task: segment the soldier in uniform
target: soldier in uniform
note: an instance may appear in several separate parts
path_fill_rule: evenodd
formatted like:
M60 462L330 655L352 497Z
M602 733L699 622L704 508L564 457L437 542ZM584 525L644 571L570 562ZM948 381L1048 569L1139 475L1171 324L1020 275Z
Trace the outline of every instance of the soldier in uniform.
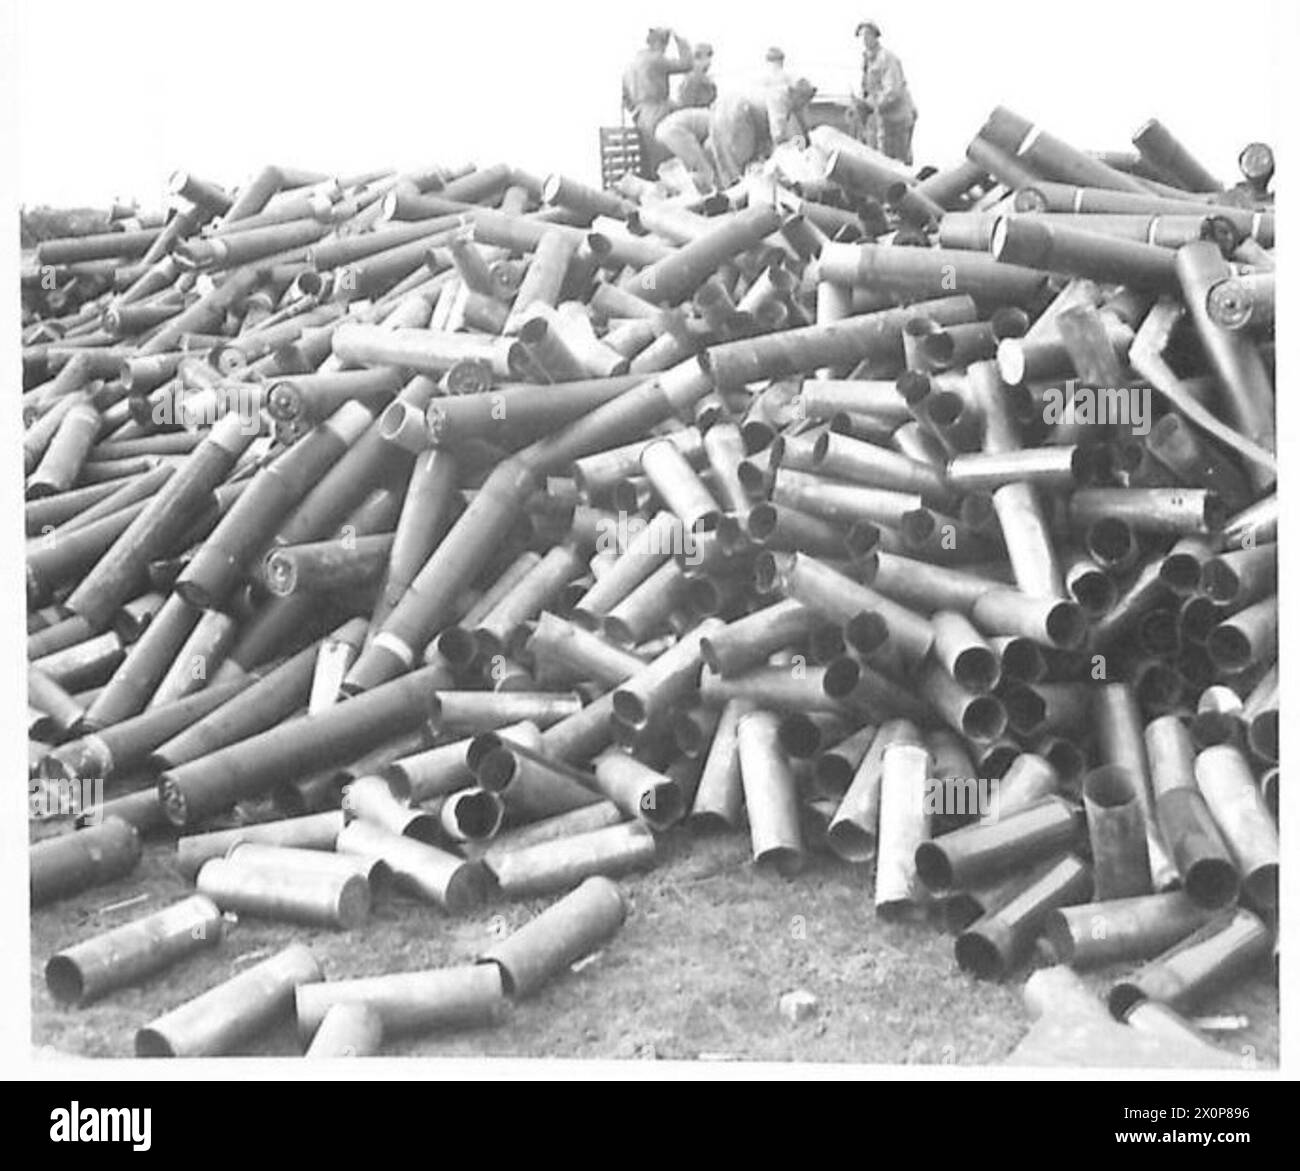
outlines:
M717 95L717 86L709 74L713 56L712 45L701 42L695 45L692 54L692 68L683 78L677 95L677 106L684 109L691 108L705 108L712 105Z
M912 164L912 137L917 115L898 56L882 46L880 29L874 22L866 21L858 25L856 32L863 42L862 96L859 105L859 112L864 118L867 144L887 155L908 165Z
M786 87L767 83L759 93L739 92L720 96L713 108L708 142L716 164L719 186L727 187L739 180L748 164L769 157L774 146L804 133L803 111L817 91L807 79L801 78Z
M670 80L672 75L689 72L692 67L690 46L681 36L666 28L653 28L648 31L646 48L640 51L624 73L622 84L623 107L631 113L639 136L642 155L642 174L648 178L654 178L658 164L667 158L668 154L655 138L655 131L659 123L674 107L670 99ZM669 39L676 41L677 59L670 59L666 53Z

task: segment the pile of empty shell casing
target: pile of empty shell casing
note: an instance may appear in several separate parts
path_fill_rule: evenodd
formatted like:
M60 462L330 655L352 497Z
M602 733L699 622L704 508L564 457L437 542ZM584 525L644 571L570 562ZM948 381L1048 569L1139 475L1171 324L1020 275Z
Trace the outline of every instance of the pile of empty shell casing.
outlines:
M1255 143L1242 153L1244 181L1228 192L1156 121L1135 134L1136 153L1089 155L999 108L955 167L916 175L827 127L808 146L825 179L796 186L774 165L711 195L628 178L610 192L497 166L332 180L271 167L234 192L179 174L173 214L160 229L44 243L36 259L63 281L92 270L108 287L73 314L32 323L23 336L33 794L46 804L105 789L91 824L33 847L32 898L39 903L129 874L146 838L179 830L178 863L197 890L172 907L53 957L48 982L58 1000L82 1001L219 940L223 911L355 931L389 886L459 914L494 896L564 896L471 967L324 982L310 951L295 945L141 1031L140 1053L225 1052L293 1002L313 1052L372 1051L385 1034L484 1021L618 929L625 903L606 877L654 865L656 836L684 822L750 834L756 864L794 875L812 850L870 869L881 914L932 917L956 933L957 964L978 976L1003 976L1049 947L1069 965L1152 961L1114 989L1117 1015L1151 1001L1178 1010L1274 952L1278 731L1271 152Z

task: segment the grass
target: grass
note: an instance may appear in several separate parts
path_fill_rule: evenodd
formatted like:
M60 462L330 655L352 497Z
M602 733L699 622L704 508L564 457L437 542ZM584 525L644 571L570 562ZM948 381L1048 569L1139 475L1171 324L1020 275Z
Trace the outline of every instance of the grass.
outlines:
M874 915L868 873L818 855L798 878L787 880L754 871L743 835L697 838L678 828L661 839L660 863L653 871L619 880L631 906L628 922L596 956L515 1006L498 1026L461 1033L397 1038L386 1044L384 1054L405 1055L990 1064L1004 1060L1030 1026L1019 992L1026 972L1005 983L979 982L957 971L950 938L928 924L885 923ZM59 1052L92 1056L130 1056L137 1027L294 940L310 944L329 979L466 963L502 931L521 925L550 900L490 905L471 915L450 919L436 908L398 898L379 901L367 926L350 932L318 931L243 918L220 945L85 1008L60 1008L43 985L43 964L57 949L176 901L192 889L173 867L170 845L156 843L133 876L32 913L33 1043ZM1254 977L1200 1008L1207 1013L1243 1013L1251 1024L1222 1043L1229 1049L1251 1044L1260 1066L1277 1063L1277 999L1271 981ZM814 993L820 1005L814 1018L791 1025L777 1012L778 997L800 987ZM249 1054L299 1054L291 1021L286 1021L242 1051ZM1100 993L1120 971L1109 968L1086 978ZM148 901L100 913L143 892Z

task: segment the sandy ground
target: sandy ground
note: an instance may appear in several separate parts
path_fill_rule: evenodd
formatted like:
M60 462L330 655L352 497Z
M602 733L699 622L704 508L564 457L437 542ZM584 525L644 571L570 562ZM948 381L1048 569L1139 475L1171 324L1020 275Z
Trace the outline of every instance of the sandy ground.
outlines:
M888 1063L998 1063L1005 1059L1030 1026L1019 993L1026 971L1005 983L978 982L960 973L953 958L951 938L928 924L884 923L872 911L869 875L822 856L791 881L754 872L743 836L700 838L678 829L664 837L656 870L619 880L632 906L626 926L600 952L513 1009L494 1029L392 1040L385 1053L454 1056L526 1056ZM310 944L330 978L442 966L470 960L495 934L523 923L550 900L489 905L475 914L450 919L437 909L397 897L380 901L366 927L345 933L283 926L245 918L231 927L221 945L85 1008L61 1008L50 999L42 975L45 960L59 948L150 912L189 893L190 887L173 868L170 844L154 843L135 875L32 914L33 1039L36 1046L84 1056L130 1056L137 1027L294 940ZM1216 1036L1223 1048L1268 1067L1277 1063L1277 996L1271 979L1261 973L1200 1007L1202 1014L1243 1014L1249 1027ZM782 993L805 988L819 1000L817 1014L796 1024L785 1021L776 1007ZM301 1051L288 1021L243 1051L252 1054L292 1055ZM1101 991L1122 969L1088 974L1089 983Z

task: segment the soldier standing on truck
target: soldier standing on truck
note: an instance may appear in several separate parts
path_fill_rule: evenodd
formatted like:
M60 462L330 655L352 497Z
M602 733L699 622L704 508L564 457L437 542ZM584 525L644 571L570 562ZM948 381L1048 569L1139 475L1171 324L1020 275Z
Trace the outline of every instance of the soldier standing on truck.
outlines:
M692 68L681 81L677 99L678 109L705 108L711 106L717 95L717 86L709 74L713 56L712 46L703 42L695 44L692 54Z
M643 177L654 178L658 164L670 156L655 139L655 130L659 123L674 107L669 95L671 75L689 72L692 66L690 45L683 37L666 28L653 28L648 31L646 47L638 53L623 75L622 94L624 108L632 114L640 142ZM668 57L667 46L670 39L676 42L677 56L675 60Z
M862 97L858 104L859 112L864 117L866 143L888 156L908 165L912 164L912 137L917 115L898 56L882 46L880 28L873 21L864 21L857 26L856 32L863 44Z
M708 143L716 166L718 183L722 187L730 186L739 180L750 163L767 159L775 146L801 135L807 137L802 113L817 91L807 79L801 78L787 86L768 84L758 93L741 92L721 95L713 106Z

